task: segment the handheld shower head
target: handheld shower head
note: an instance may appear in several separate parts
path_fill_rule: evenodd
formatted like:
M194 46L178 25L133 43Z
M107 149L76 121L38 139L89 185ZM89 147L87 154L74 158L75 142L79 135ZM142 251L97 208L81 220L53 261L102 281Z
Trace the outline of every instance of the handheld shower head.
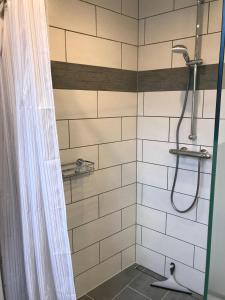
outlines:
M183 56L185 60L186 63L189 63L190 62L190 58L188 52L187 47L183 45L177 45L172 48L172 52L175 53L183 54Z

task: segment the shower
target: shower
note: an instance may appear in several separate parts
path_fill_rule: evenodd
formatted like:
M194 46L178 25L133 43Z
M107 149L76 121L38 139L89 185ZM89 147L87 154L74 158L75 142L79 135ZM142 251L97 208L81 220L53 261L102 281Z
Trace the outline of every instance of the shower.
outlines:
M177 45L173 47L172 50L173 53L178 53L183 54L184 59L187 65L190 61L190 57L188 53L187 47L183 45Z

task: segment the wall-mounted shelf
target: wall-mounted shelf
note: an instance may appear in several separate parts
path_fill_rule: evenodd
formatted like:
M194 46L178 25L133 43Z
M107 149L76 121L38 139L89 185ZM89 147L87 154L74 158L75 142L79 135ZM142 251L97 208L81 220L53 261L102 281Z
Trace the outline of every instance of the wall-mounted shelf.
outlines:
M72 178L79 177L87 175L89 175L94 172L94 162L86 160L80 159L79 159L75 161L75 162L62 165L62 176L64 181L68 180Z

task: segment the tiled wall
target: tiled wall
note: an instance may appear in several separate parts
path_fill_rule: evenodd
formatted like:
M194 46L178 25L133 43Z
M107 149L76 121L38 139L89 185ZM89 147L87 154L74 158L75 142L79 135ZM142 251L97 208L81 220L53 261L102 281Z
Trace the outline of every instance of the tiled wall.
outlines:
M57 123L61 158L62 163L73 162L79 158L95 161L95 171L92 175L65 182L68 225L77 294L81 296L101 283L135 262L136 186L136 141L137 93L105 91L63 90L54 90ZM138 1L116 0L117 1L99 0L82 1L74 0L48 0L48 6L50 27L49 31L51 54L51 60L132 70L137 70Z
M137 262L159 273L167 276L169 272L169 264L172 260L177 264L176 277L181 283L199 293L203 294L207 238L207 229L209 205L211 170L211 161L202 161L200 189L198 203L190 212L183 214L176 213L170 204L170 195L175 169L175 157L169 153L169 148L175 148L175 134L177 125L184 99L184 91L140 92L138 98L138 112L137 155L138 159L137 174L137 247L136 251ZM171 54L171 47L177 44L185 44L188 48L191 56L193 58L196 11L196 1L179 0L157 1L140 0L139 41L139 70L148 70L184 67L183 57L178 54ZM192 149L198 150L205 148L212 154L214 126L216 91L207 90L198 92L197 131L197 140L193 143L187 138L190 132L191 100L191 93L188 102L187 110L180 132L180 142ZM205 64L218 64L221 23L221 13L222 1L207 1L204 5L204 17L201 55ZM180 163L180 168L176 187L175 202L179 209L185 209L193 200L196 188L197 176L197 161L190 158L181 158Z

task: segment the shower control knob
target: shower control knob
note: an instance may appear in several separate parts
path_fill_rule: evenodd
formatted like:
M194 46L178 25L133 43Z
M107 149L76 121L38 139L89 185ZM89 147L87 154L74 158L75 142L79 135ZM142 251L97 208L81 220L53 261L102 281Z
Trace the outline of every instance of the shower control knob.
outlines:
M191 140L196 140L197 136L195 135L191 135L190 133L189 138Z

